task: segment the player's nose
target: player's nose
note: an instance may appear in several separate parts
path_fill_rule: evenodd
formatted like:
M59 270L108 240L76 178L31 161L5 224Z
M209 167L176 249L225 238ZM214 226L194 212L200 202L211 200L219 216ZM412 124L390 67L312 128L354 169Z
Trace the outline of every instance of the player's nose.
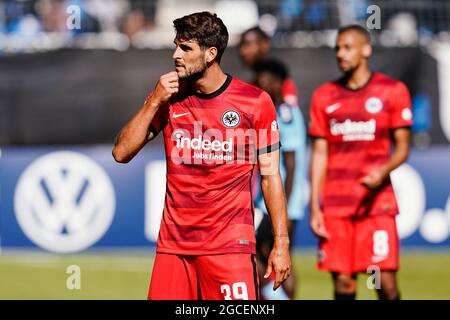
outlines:
M345 55L345 53L346 53L344 49L341 48L337 50L336 53L336 57L339 59L343 59Z
M175 60L181 58L181 49L177 46L174 51L172 57Z

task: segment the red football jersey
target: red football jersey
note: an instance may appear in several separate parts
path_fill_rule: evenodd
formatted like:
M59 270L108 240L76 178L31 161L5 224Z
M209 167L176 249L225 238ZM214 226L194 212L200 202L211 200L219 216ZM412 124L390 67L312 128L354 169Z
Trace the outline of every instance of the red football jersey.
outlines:
M251 182L253 169L257 161L257 155L277 150L280 146L279 135L275 108L269 95L260 89L228 75L222 87L212 94L203 94L195 93L186 82L179 93L171 99L168 105L160 108L153 121L150 129L156 134L163 130L167 167L167 178L165 202L157 246L157 252L190 255L236 253L255 253L255 244Z
M389 214L395 215L399 212L392 186L389 179L375 192L370 190L357 181L373 169L387 162L390 156L391 143L390 134L392 129L408 126L412 124L411 102L409 92L403 83L380 73L375 73L364 87L357 90L352 90L345 87L340 80L324 84L315 91L312 98L310 115L311 119L309 134L316 137L325 138L328 143L328 166L322 192L322 203L324 214L338 216Z

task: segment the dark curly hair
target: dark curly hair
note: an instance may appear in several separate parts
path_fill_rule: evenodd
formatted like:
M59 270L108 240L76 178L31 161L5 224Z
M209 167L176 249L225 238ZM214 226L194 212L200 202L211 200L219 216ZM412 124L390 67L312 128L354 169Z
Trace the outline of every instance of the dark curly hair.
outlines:
M202 49L213 47L217 48L218 53L216 59L218 63L219 63L227 45L229 36L228 31L222 20L215 14L205 11L191 14L174 20L173 22L176 33L176 40L196 40Z
M268 59L257 63L254 68L255 73L260 73L267 72L271 74L282 81L283 81L288 78L289 75L286 67L281 61L274 59Z

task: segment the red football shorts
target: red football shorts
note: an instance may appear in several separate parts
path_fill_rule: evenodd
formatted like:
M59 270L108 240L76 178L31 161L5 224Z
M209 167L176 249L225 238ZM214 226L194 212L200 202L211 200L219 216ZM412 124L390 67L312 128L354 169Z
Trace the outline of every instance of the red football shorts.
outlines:
M322 240L319 243L318 262L318 269L347 274L362 272L368 272L368 268L377 267L381 270L397 270L399 257L399 241L396 227L395 216L385 215L380 215L376 216L367 216L359 219L334 217L324 217L324 225L330 236L327 240Z
M258 280L255 255L249 254L239 253L215 255L202 255L196 256L180 255L157 253L155 258L148 296L148 300L258 300Z

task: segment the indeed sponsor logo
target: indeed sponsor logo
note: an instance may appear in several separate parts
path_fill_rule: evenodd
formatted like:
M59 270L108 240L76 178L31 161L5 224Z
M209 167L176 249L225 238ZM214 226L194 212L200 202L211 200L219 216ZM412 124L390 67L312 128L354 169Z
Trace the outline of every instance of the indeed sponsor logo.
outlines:
M225 129L204 126L201 121L194 121L193 128L177 128L170 134L170 158L173 163L177 165L182 164L257 164L257 151L260 145L267 145L267 141L278 141L279 138L278 127L275 121L267 128L257 130L253 128L229 128Z
M188 149L209 151L222 152L232 152L233 148L233 139L231 138L227 141L214 140L214 141L204 138L201 134L194 138L185 137L181 131L174 132L174 134L176 141L176 148L181 149L187 148Z
M339 122L335 119L330 119L330 131L333 136L343 135L343 141L371 141L375 139L376 125L376 120L372 119L368 121L352 121L349 119L347 119L343 122Z
M189 157L193 158L195 163L200 163L203 159L207 163L213 163L225 161L233 161L233 140L232 136L229 140L223 140L215 134L215 141L204 137L202 133L195 135L192 139L189 134L190 133L179 130L173 133L173 137L176 142L176 148L173 150L178 150L171 158L180 160L183 158L183 163L186 163L185 151L189 151ZM181 150L182 155L178 154ZM190 153L191 149L194 153Z

